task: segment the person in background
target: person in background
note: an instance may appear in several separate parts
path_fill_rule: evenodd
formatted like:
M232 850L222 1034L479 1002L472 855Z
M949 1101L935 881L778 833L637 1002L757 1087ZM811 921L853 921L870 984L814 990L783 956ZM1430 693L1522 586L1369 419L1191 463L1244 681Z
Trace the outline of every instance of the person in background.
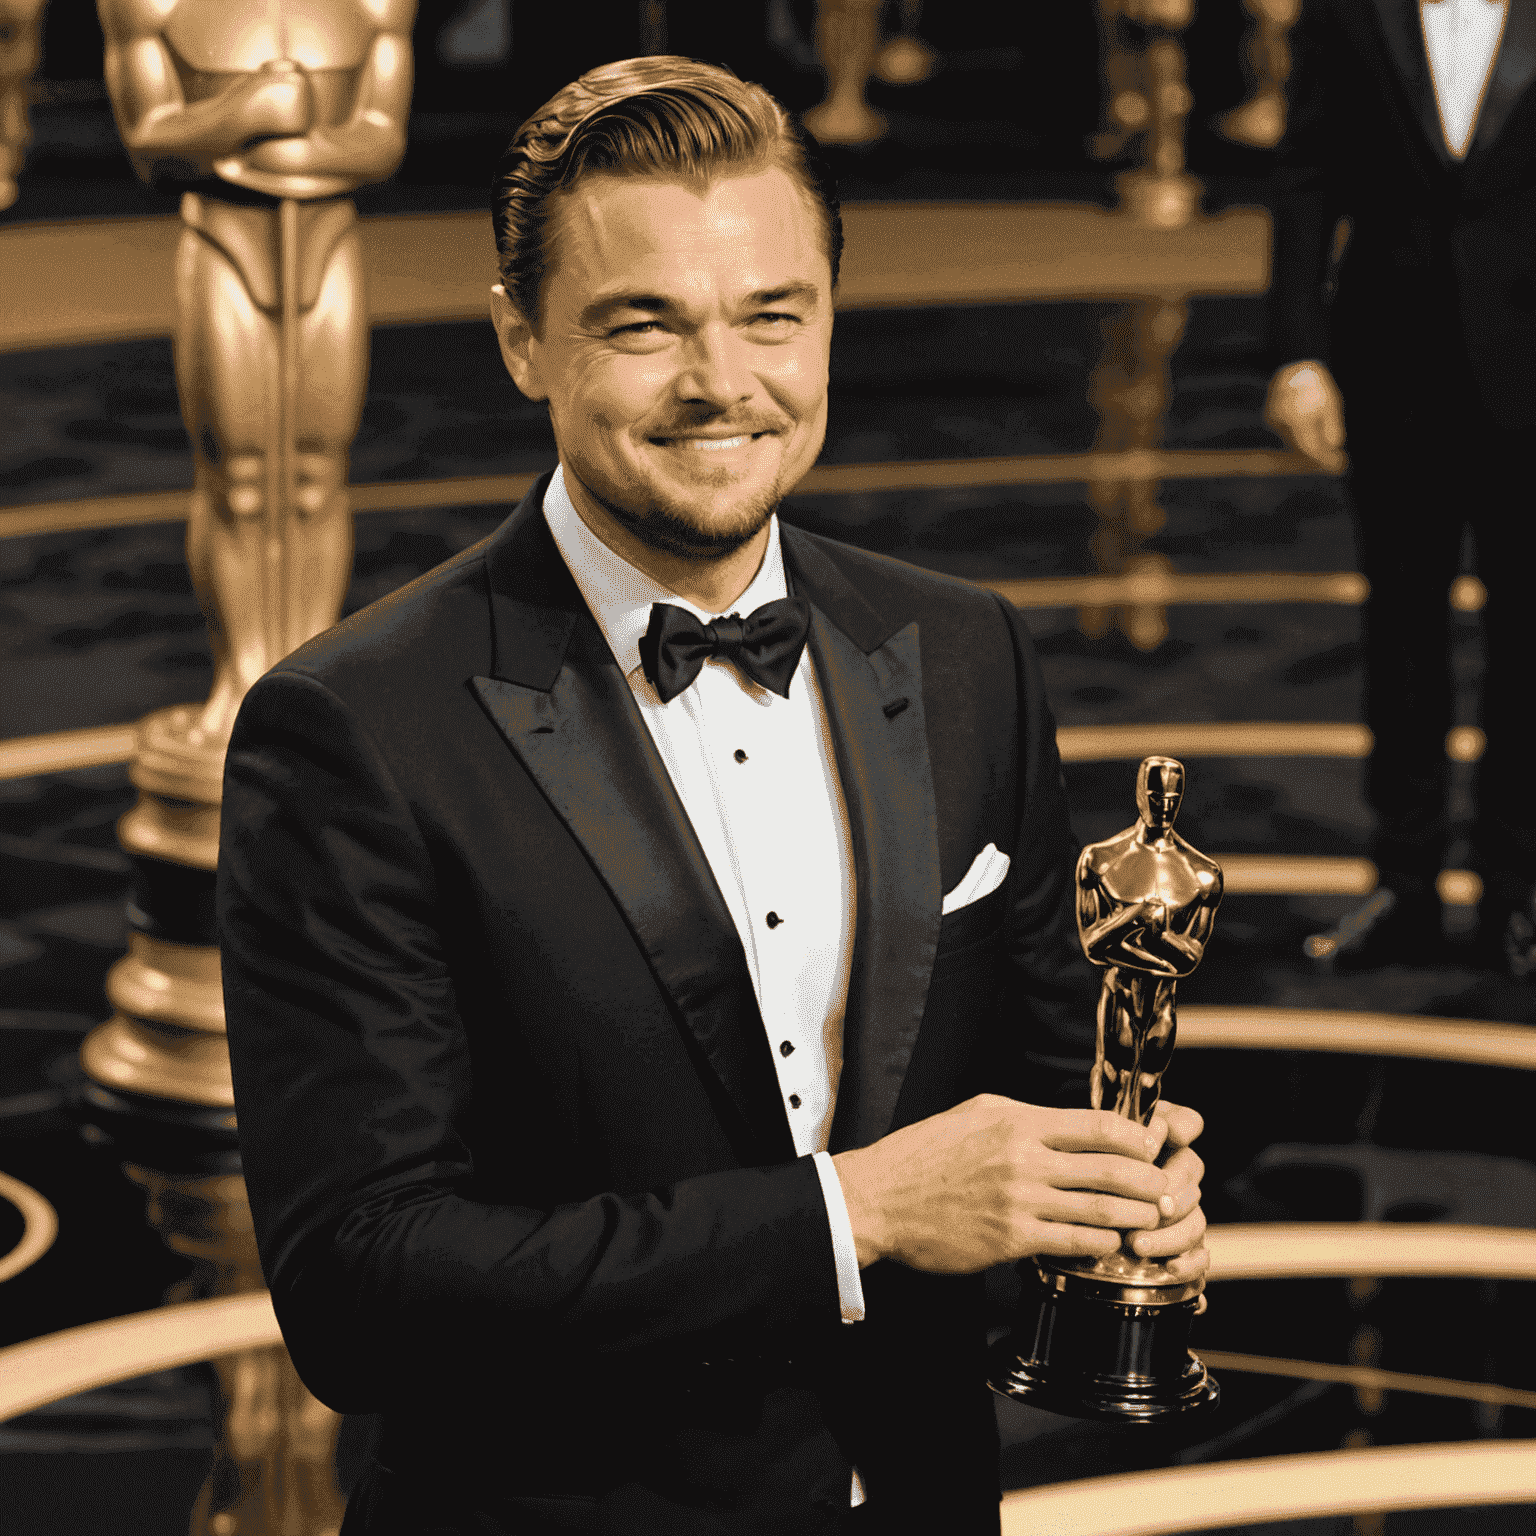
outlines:
M1270 307L1270 422L1293 444L1330 469L1342 467L1347 422L1349 491L1355 515L1361 569L1371 586L1364 614L1365 717L1375 742L1365 775L1381 889L1331 936L1307 940L1313 956L1365 965L1446 960L1436 884L1447 846L1448 734L1453 724L1449 589L1460 571L1464 529L1470 528L1487 600L1483 613L1486 654L1472 859L1484 885L1475 958L1521 978L1536 974L1536 798L1529 793L1529 575L1536 566L1536 516L1528 462L1536 431L1536 7L1521 0L1306 0L1293 34L1287 134L1281 150Z

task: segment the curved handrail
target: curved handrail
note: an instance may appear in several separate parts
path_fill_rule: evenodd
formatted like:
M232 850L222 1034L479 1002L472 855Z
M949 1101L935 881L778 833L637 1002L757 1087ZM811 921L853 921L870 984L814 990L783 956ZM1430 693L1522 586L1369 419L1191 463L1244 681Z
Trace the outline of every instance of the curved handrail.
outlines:
M1202 1362L1214 1370L1272 1376L1350 1386L1363 1390L1436 1396L1509 1407L1536 1408L1536 1392L1504 1387L1495 1383L1465 1381L1388 1371L1366 1366L1342 1366L1293 1358L1257 1356L1234 1352L1201 1349L1197 1352Z
M1470 1064L1536 1070L1536 1026L1420 1015L1256 1006L1188 1005L1178 1008L1178 1043L1181 1048L1213 1048L1312 1051L1456 1061Z
M1442 1223L1361 1223L1267 1223L1214 1225L1207 1230L1206 1243L1211 1259L1208 1280L1385 1277L1457 1278L1536 1280L1536 1230Z
M0 1349L0 1422L69 1396L120 1381L248 1349L283 1343L268 1292L261 1292L183 1303L76 1327Z
M14 1248L0 1258L0 1283L9 1280L29 1267L44 1255L56 1240L58 1229L57 1213L50 1202L35 1189L0 1171L0 1196L19 1210L24 1223L22 1236Z
M1536 1439L1338 1450L1114 1475L1009 1492L1001 1502L1003 1536L1168 1536L1177 1532L1352 1513L1536 1501Z

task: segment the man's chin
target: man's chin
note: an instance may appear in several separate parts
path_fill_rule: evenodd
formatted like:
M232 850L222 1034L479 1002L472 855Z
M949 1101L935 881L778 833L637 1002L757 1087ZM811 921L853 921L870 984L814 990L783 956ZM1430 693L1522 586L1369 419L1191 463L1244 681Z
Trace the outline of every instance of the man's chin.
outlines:
M752 542L769 523L781 500L776 484L725 507L717 503L701 506L693 499L666 495L660 488L650 488L647 504L641 512L604 498L598 497L608 514L635 539L649 547L676 558L705 562L726 558Z

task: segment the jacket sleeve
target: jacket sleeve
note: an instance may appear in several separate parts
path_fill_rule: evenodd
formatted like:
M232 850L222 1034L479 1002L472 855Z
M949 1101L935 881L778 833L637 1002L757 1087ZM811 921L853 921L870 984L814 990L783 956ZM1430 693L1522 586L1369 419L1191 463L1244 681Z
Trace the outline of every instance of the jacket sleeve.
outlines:
M471 1090L469 1048L444 953L434 863L413 811L364 726L326 685L292 668L259 680L243 704L226 759L218 902L228 1032L243 1164L265 1273L286 1341L302 1377L319 1398L341 1412L371 1412L448 1391L515 1358L521 1387L635 1350L702 1352L700 1339L808 1316L838 1319L836 1268L821 1186L812 1159L712 1173L644 1192L609 1192L549 1209L477 1200L466 1130ZM507 1115L515 1115L523 1090L509 1082L499 1093Z
M1287 122L1272 184L1273 244L1271 282L1266 301L1269 369L1305 359L1331 360L1328 290L1335 228L1350 211L1332 167L1338 162L1335 137L1341 130L1337 76L1346 45L1331 23L1326 0L1306 0L1290 36L1292 66L1287 82Z
M1013 647L1017 694L1018 739L1016 769L1018 824L1010 871L1010 906L1006 930L1008 961L1003 1028L997 1051L999 1080L1018 1084L1011 1096L1057 1107L1087 1108L1088 1077L1094 1059L1095 1011L1101 977L1083 954L1077 935L1075 873L1079 845L1071 826L1054 722L1034 647L1019 611L999 597Z

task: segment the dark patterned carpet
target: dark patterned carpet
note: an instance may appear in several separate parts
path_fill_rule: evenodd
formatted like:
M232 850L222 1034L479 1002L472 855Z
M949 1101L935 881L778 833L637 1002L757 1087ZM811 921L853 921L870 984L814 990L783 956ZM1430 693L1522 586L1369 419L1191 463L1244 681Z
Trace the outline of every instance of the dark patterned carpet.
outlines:
M59 1095L81 1035L106 1015L102 977L123 949L126 868L113 828L134 797L121 768L0 783L0 1166L42 1190L60 1210L62 1235L46 1259L4 1288L0 1343L151 1306L184 1269L145 1229L140 1194L63 1117ZM1495 1069L1280 1054L1187 1051L1174 1063L1167 1090L1206 1113L1207 1211L1213 1220L1358 1219L1451 1219L1520 1226L1536 1225L1536 1186L1523 1081ZM1101 306L1051 306L846 315L837 324L827 462L1061 451L1089 447L1095 424L1084 390L1100 345ZM210 677L204 628L186 576L178 525L0 540L0 713L5 737L131 720L158 706L203 697ZM1119 639L1085 640L1067 610L1030 615L1060 723L1222 720L1355 721L1359 707L1358 613L1346 607L1176 608L1165 645L1144 655ZM8 1533L137 1536L179 1528L206 1465L210 1438L206 1376L195 1368L77 1399L0 1428ZM192 468L165 341L0 356L0 505L189 486ZM1212 1348L1343 1362L1364 1328L1377 1329L1385 1368L1530 1387L1536 1376L1522 1326L1533 1299L1529 1285L1394 1281L1353 1302L1342 1282L1230 1284L1216 1289L1198 1339ZM1367 1415L1350 1389L1231 1374L1223 1409L1197 1442L1139 1440L1004 1404L1005 1469L1010 1487L1160 1462L1334 1448L1360 1429L1380 1443L1536 1434L1536 1415L1396 1392ZM521 400L502 370L488 326L466 325L376 332L367 410L353 459L356 482L542 469L554 461L545 413ZM1087 574L1093 517L1074 486L792 499L788 520L936 569L973 578ZM1302 967L1300 937L1344 910L1343 899L1228 897L1205 964L1181 1000L1349 1008L1532 1022L1536 992L1469 968L1395 968L1362 978L1319 978ZM1369 826L1356 762L1300 758L1195 760L1180 830L1208 852L1362 853ZM1184 571L1352 569L1349 511L1334 481L1189 481L1164 487L1169 526L1152 544ZM1263 446L1256 302L1197 302L1178 356L1169 440L1174 446ZM462 508L360 516L349 611L377 598L491 530L503 510ZM1073 815L1084 840L1114 832L1133 818L1133 764L1070 766ZM1244 1174L1272 1142L1359 1143L1368 1145L1369 1186L1347 1173ZM1390 1533L1532 1531L1531 1510L1391 1517ZM1458 655L1471 720L1480 665L1475 623L1465 623ZM367 1422L349 1425L345 1466L353 1466ZM1352 1528L1336 1519L1286 1527L1320 1534ZM0 1250L14 1236L0 1207ZM1441 1153L1428 1170L1411 1153Z

